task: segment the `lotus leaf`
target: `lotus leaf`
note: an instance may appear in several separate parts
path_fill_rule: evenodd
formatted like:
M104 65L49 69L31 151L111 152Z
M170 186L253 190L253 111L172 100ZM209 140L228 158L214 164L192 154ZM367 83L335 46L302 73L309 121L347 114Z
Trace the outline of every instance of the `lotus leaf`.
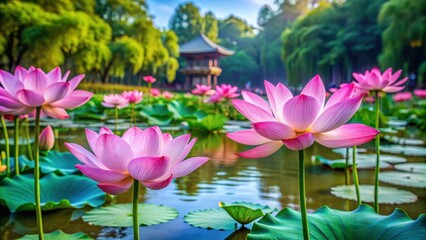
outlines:
M74 166L80 162L74 155L69 152L49 151L47 155L40 158L40 168L42 173L47 174L53 172L59 173L62 175L72 174L78 171ZM27 159L23 159L24 165L34 169L34 162Z
M396 170L406 171L410 172L421 173L426 174L426 163L405 163L403 164L398 164L394 166Z
M367 205L362 205L357 209L351 212L332 209L324 205L314 213L309 213L308 218L311 240L318 240L326 239L331 240L342 240L340 239L353 240L385 239L400 240L410 239L417 240L426 239L426 215L422 214L414 222L402 209L397 209L390 215L386 216L380 215L374 212L373 208ZM251 232L248 236L248 240L280 239L297 240L303 239L300 211L298 212L290 208L285 208L275 216L267 214L259 221L253 225Z
M379 186L379 203L392 204L398 204L415 202L417 200L417 196L413 193L408 191L390 187ZM342 185L340 186L332 187L330 193L337 197L356 201L357 199L354 185ZM374 185L359 185L360 192L361 198L363 202L374 202L374 197L373 195L374 191Z
M240 202L226 203L220 202L219 204L220 208L214 208L191 212L186 215L183 219L189 224L198 227L210 229L229 230L233 230L237 229L238 223L244 225L249 223L261 217L267 213L277 211L277 209L273 209L267 206L259 204L246 202Z
M116 204L92 210L82 217L84 221L88 222L95 225L113 227L129 227L133 226L132 217L132 204ZM139 212L139 224L148 226L167 222L176 219L179 214L176 209L167 206L150 204L144 203L140 203L138 208Z
M393 172L384 172L380 174L379 179L381 181L387 183L403 186L421 188L426 188L426 174L413 173L403 172L391 171Z
M65 233L60 230L57 230L51 233L44 234L45 240L83 240L94 239L82 232L78 232L73 234L69 234ZM37 235L27 235L18 239L23 240L35 240L39 239L39 236Z
M96 182L86 177L73 175L61 176L51 173L40 179L41 197L41 202L42 210L46 211L55 209L66 208L82 208L87 205L94 207L102 205L105 201L106 194L99 189ZM10 178L5 178L0 184L0 204L7 206L11 212L22 211L33 211L35 206L34 201L34 175L26 174Z

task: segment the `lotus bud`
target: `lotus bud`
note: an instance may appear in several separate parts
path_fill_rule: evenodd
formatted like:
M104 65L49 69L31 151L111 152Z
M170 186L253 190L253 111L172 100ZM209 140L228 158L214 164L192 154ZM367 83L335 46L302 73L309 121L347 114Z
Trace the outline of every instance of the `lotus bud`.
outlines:
M39 148L42 150L48 151L53 148L55 140L54 132L53 131L50 125L49 125L40 133L39 138Z

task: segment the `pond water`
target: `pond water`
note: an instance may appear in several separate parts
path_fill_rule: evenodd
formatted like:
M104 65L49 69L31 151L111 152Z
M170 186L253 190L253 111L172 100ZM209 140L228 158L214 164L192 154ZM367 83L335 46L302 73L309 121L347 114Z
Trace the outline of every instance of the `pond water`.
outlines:
M269 205L280 209L286 207L299 208L297 152L282 148L272 156L262 159L247 159L239 158L235 153L243 151L249 148L226 138L224 134L192 134L199 139L189 155L198 156L207 156L212 159L199 169L186 177L174 180L167 188L156 191L143 189L140 195L141 202L161 204L176 208L180 214L176 220L166 223L153 226L141 226L141 239L244 239L230 231L207 230L190 226L183 221L184 215L192 211L218 207L218 202L246 201ZM337 171L312 160L311 156L318 154L331 159L342 158L339 154L319 145L314 145L306 151L306 183L307 205L309 210L313 211L324 205L343 210L353 210L356 206L354 201L340 199L330 194L330 187L344 184L344 171ZM80 210L69 209L46 212L43 215L45 233L60 229L67 233L82 231L94 238L101 239L132 239L132 228L107 228L90 225L82 221L80 216L92 208L87 208ZM31 213L21 213L10 215L2 207L0 219L0 239L15 239L25 234L36 233L35 216ZM402 208L413 218L417 218L419 214L426 212L426 189L395 186L381 182L381 186L390 186L411 191L417 195L418 199L415 203L395 205L381 204L381 214L389 214L397 207ZM70 130L61 130L58 146L59 150L66 151L63 142L73 142L88 146L82 128ZM374 178L374 171L369 169L359 171L360 184L373 184ZM107 201L129 203L133 200L131 191ZM409 162L426 162L425 157L407 157ZM366 149L372 149L374 145L366 145ZM170 132L175 136L182 133Z

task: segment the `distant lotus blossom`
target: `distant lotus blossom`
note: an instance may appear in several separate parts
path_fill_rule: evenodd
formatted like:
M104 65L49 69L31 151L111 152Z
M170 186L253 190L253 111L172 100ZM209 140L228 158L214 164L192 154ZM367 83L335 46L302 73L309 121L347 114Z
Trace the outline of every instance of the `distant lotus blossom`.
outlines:
M86 136L90 147L93 153L89 151L77 144L71 143L65 144L74 156L83 163L75 165L83 174L98 182L98 187L105 192L111 194L120 194L126 192L132 185L133 179L137 179L142 184L146 187L152 189L162 189L169 185L172 179L185 176L194 171L208 161L208 157L194 157L184 160L197 140L195 139L190 140L191 134L186 134L174 138L168 133L163 134L157 126L142 130L136 127L132 127L125 132L122 137L115 135L110 129L103 127L100 129L99 134L86 128Z
M397 94L393 95L393 100L396 102L403 102L412 100L413 97L412 96L411 92L401 92L399 93L395 93Z
M167 91L164 91L162 94L164 98L169 99L171 99L175 96L173 94Z
M144 81L148 82L149 83L154 83L156 80L156 78L152 77L154 76L148 75L143 77Z
M425 99L426 97L426 90L424 89L418 89L414 90L414 95L422 99Z
M128 100L128 102L132 104L136 104L142 101L143 97L143 92L136 90L132 91L125 91L121 94L124 98Z
M226 99L230 99L238 97L240 94L237 93L238 89L238 87L237 86L233 86L229 84L222 84L217 86L216 87L216 93L221 95L222 97Z
M79 75L73 78L69 81L66 81L70 73L69 71L62 76L61 70L58 66L46 74L39 68L30 67L29 70L19 66L14 70L14 75L0 69L0 83L3 87L0 87L0 113L4 114L21 115L27 114L33 112L37 107L41 107L42 112L53 118L65 119L69 117L65 109L70 109L75 108L84 104L92 97L93 93L81 90L75 90L78 85L84 77L84 75Z
M55 142L55 138L53 130L49 124L40 134L39 137L39 148L46 151L51 150L53 147Z
M196 88L191 91L194 95L209 96L213 95L215 92L216 91L210 88L212 87L208 85L204 85L196 84Z
M120 109L125 107L129 104L128 100L121 95L117 94L111 94L107 95L104 95L102 104L104 107L111 108L116 108Z
M248 145L260 145L250 150L240 153L240 156L248 158L257 158L269 156L278 150L283 144L291 150L302 150L312 145L315 141L322 145L332 148L349 147L363 144L374 138L379 132L375 129L362 124L345 124L356 112L362 102L362 95L353 96L354 85L350 84L338 90L325 103L325 96L326 92L322 81L319 76L315 76L304 88L300 95L294 97L288 88L280 83L275 86L265 80L265 85L268 101L253 93L242 91L243 100L236 99L232 101L237 110L252 122L252 129L233 132L226 135L236 142Z
M160 90L156 88L152 88L150 91L150 95L155 97L161 95L161 91Z
M353 73L353 77L355 78L355 83L356 87L365 91L372 91L376 90L385 92L390 93L394 93L400 91L405 88L404 84L408 79L407 77L400 80L398 80L403 70L399 70L392 74L392 68L388 68L382 75L378 68L374 68L370 71L366 70L364 74L358 73Z
M375 98L372 96L368 96L364 97L364 100L369 103L374 103L375 102Z
M209 99L208 99L204 102L213 103L217 103L221 101L222 101L223 97L222 95L216 92L216 93L209 97Z

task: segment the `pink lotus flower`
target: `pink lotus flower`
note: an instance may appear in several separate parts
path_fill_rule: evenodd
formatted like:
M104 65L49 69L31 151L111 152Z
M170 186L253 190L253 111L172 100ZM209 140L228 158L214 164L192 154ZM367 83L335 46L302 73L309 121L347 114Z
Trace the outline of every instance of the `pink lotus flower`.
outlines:
M365 71L364 75L359 73L353 73L353 77L355 78L355 82L356 87L365 91L379 90L385 92L392 93L400 91L406 87L402 85L409 79L407 77L402 79L398 81L398 80L403 70L399 70L392 75L392 68L388 68L382 75L378 68L374 68L370 71Z
M128 103L136 104L142 101L143 97L143 92L137 91L139 90L135 90L133 91L125 91L120 95L123 97L126 99L127 99Z
M155 97L161 95L161 91L160 90L156 88L152 88L150 91L150 95Z
M211 89L211 86L205 85L196 84L196 88L191 91L194 95L209 96L213 95L215 92L215 90Z
M149 83L154 83L156 80L157 79L150 75L147 76L145 76L144 75L143 80Z
M221 95L223 97L221 98L230 99L235 98L239 96L241 94L236 93L238 89L238 87L237 86L233 86L229 84L223 84L216 86L216 93Z
M192 172L208 161L207 157L194 157L184 160L187 155L197 140L195 139L190 140L190 133L174 138L168 133L163 134L159 128L155 126L144 130L134 127L129 129L120 137L112 133L110 129L103 127L100 129L99 134L93 131L86 129L86 136L93 154L79 145L72 143L65 144L74 156L84 164L77 164L76 167L85 175L99 182L98 187L108 194L120 194L128 190L132 186L133 179L137 179L145 186L151 189L162 189L169 185L172 179L182 177Z
M424 89L418 89L414 90L414 95L422 99L425 99L426 97L426 90Z
M162 94L164 98L169 99L171 99L175 96L173 94L167 91L164 91Z
M375 102L375 98L372 96L367 96L363 99L367 102L370 103L374 103Z
M319 76L315 76L305 87L300 95L293 97L292 93L281 83L275 86L265 80L265 86L269 103L257 95L250 92L242 91L243 100L233 100L233 104L239 112L252 122L252 129L239 131L227 134L228 137L237 142L248 145L261 145L238 155L243 157L252 158L266 157L277 151L283 144L291 150L302 150L312 145L315 141L322 145L332 148L345 147L363 144L371 140L379 133L376 129L360 124L345 124L354 114L360 106L362 99L361 95L353 97L353 84L337 90L325 104L325 88Z
M204 102L213 103L217 103L222 101L223 97L222 95L216 92L216 93L211 96L209 96L211 97Z
M128 100L121 95L117 94L111 94L107 95L104 95L102 104L104 107L111 108L116 108L120 109L125 107L129 104Z
M411 92L402 92L398 93L397 92L394 96L393 94L393 100L396 102L403 102L412 100L412 96Z
M70 73L69 71L62 76L61 70L58 66L52 70L47 74L38 68L30 67L28 70L22 67L18 66L13 75L6 71L0 70L0 82L3 87L0 87L0 113L4 114L21 115L33 112L37 107L41 107L42 112L53 118L65 119L69 117L65 109L71 109L80 106L89 101L93 94L87 91L75 90L77 86L85 76L80 74L69 81L67 79Z
M51 150L53 147L55 142L55 138L54 133L50 125L49 125L40 133L39 138L39 148L46 151Z

